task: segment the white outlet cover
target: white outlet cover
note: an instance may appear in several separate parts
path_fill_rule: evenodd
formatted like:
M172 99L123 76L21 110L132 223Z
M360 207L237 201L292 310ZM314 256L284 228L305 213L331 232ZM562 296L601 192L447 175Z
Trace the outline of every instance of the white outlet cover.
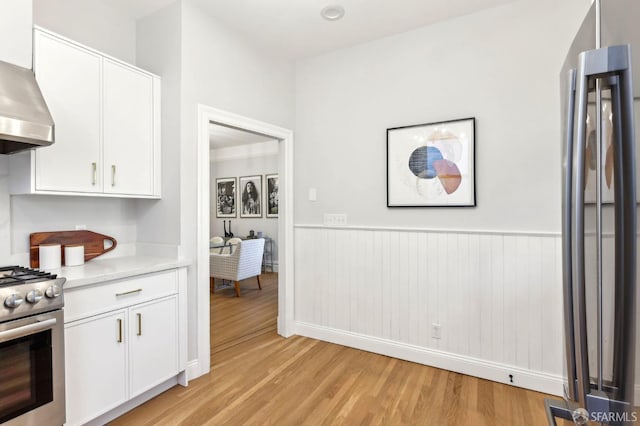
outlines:
M317 199L317 192L316 188L309 188L309 201L316 201Z

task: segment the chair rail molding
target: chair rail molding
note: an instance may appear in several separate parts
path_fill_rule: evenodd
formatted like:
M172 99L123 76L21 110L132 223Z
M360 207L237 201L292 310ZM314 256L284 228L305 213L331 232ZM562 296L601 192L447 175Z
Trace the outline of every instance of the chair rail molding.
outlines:
M210 123L226 126L261 134L279 141L280 145L278 165L280 178L278 233L281 257L278 281L278 333L286 338L294 333L294 229L293 190L294 171L293 162L293 134L291 130L208 106L198 104L198 153L197 173L198 177L197 192L197 259L196 264L198 336L198 364L201 375L210 371L209 288L210 170L209 127Z

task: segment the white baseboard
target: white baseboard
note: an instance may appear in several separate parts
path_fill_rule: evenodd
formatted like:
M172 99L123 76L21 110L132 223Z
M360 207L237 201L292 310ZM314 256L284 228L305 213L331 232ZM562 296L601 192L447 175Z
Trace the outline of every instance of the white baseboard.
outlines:
M525 369L513 366L426 348L422 347L345 331L302 322L295 321L295 334L359 349L464 374L554 395L561 396L563 391L563 377L559 376ZM514 378L511 383L510 374Z
M85 426L91 426L104 425L113 420L121 416L136 407L151 399L174 386L178 385L178 380L176 376L145 392L102 415L86 423Z
M186 371L187 381L190 381L207 373L208 373L208 371L204 372L200 371L200 367L198 358L187 362Z

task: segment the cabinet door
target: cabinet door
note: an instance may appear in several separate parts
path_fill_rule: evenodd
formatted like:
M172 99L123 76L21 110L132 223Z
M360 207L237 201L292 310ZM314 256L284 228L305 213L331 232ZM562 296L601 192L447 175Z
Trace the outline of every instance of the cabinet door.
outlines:
M65 325L65 369L66 391L66 416L68 425L82 424L119 405L127 400L126 363L126 311L122 310L71 323Z
M171 297L130 308L130 397L134 397L178 373L178 357L177 296Z
M54 121L55 143L49 147L38 149L35 153L35 190L48 190L82 192L102 192L101 165L101 57L58 39L35 31L34 68L36 77Z
M153 78L121 64L105 59L103 68L104 82L104 192L118 194L151 195L153 179Z

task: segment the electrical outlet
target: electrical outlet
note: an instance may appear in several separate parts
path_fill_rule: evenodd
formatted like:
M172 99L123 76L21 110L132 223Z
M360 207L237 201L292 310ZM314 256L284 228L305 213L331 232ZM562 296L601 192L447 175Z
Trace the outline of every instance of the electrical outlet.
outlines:
M432 323L432 338L437 339L441 339L442 335L442 327L441 325L436 323Z
M331 214L325 213L324 216L324 224L327 226L346 226L347 224L347 215L345 214Z
M75 228L75 230L87 230L87 226L85 225L76 225Z

